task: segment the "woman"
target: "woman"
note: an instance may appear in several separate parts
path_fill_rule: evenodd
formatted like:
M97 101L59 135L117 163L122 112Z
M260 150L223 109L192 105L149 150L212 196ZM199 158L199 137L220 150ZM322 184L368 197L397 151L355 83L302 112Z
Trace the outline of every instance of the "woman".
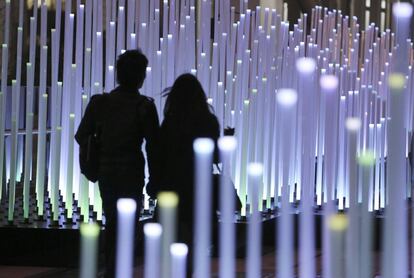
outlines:
M164 119L161 125L160 138L160 155L161 153L160 178L161 182L157 187L153 186L147 190L150 195L155 197L158 192L163 191L173 191L177 193L179 197L178 214L178 241L184 242L191 245L193 232L194 190L194 159L193 142L196 138L203 137L207 137L212 139L216 142L220 134L218 121L207 102L206 96L200 83L195 76L188 74L183 74L177 78L167 96L164 111ZM217 157L215 154L215 162Z

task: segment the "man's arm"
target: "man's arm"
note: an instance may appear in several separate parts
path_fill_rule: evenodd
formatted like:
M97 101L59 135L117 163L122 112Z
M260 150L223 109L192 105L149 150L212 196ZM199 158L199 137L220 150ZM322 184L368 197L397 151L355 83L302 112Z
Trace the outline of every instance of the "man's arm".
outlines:
M146 149L148 165L149 175L149 182L147 186L147 192L152 198L156 198L157 189L159 185L159 171L160 165L159 161L160 157L159 146L159 121L158 116L155 105L152 100L146 106L146 110L144 122L144 138L146 142Z

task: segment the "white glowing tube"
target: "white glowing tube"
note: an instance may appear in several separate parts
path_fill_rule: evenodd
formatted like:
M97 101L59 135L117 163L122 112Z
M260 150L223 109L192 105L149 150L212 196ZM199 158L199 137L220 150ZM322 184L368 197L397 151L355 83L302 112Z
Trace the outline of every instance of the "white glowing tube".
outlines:
M89 222L89 182L84 175L81 175L80 180L80 194L79 198L80 202L81 214L85 223ZM82 97L82 116L84 115L87 105L88 98L87 95L83 94Z
M171 258L172 262L172 273L171 277L174 278L183 278L187 277L186 272L186 263L188 251L188 248L186 244L182 243L173 243L170 247Z
M81 247L80 270L80 277L85 278L96 277L97 271L97 264L99 235L100 229L97 224L83 224L80 226L81 240Z
M315 250L314 243L314 218L312 210L313 204L313 196L314 184L311 182L315 180L314 174L315 162L315 151L314 149L316 136L315 131L315 102L313 96L315 92L314 87L313 75L316 69L316 63L314 59L310 58L299 58L296 63L296 68L299 73L299 77L301 88L300 88L303 98L303 103L307 104L303 106L303 126L302 124L303 145L308 144L308 146L303 148L301 181L303 193L301 197L300 240L300 260L302 263L300 268L301 277L306 278L311 278L315 277L315 265L314 254Z
M5 138L4 134L5 132L6 110L7 83L8 61L8 48L7 44L2 44L2 54L1 77L1 86L0 90L1 94L1 99L0 124L0 200L2 199L3 185L4 167L5 161L4 157L4 153L5 147L4 149Z
M246 193L247 185L247 157L248 149L247 151L248 133L248 127L249 111L250 103L248 99L243 102L242 120L240 121L240 125L242 134L239 146L238 158L240 159L238 163L238 168L236 171L236 182L239 186L239 189L242 206L241 211L241 216L246 216L246 203L247 191Z
M220 152L222 163L222 173L220 183L220 243L219 247L220 261L220 277L224 277L233 278L235 271L235 231L234 216L235 208L234 199L227 196L234 196L234 189L230 180L231 158L237 146L237 142L235 138L230 136L226 136L218 139L218 145Z
M45 174L46 138L46 124L47 108L47 104L48 94L43 94L39 99L39 130L38 135L37 158L37 162L36 183L37 189L38 213L39 217L43 217L44 199L44 184Z
M292 137L292 131L291 127L292 123L292 116L295 110L298 96L296 91L292 89L280 89L277 93L276 98L280 115L280 120L282 124L282 135L280 147L283 161L281 174L282 178L282 190L281 223L278 227L278 244L280 251L285 256L278 256L278 267L280 267L280 277L285 278L293 276L292 268L293 264L293 246L292 225L292 221L290 213L289 196L289 162L292 157L290 145Z
M55 145L54 160L55 162L53 170L53 176L55 177L51 184L52 200L53 221L56 222L58 221L60 213L59 208L59 185L58 183L59 179L58 179L60 171L60 167L58 167L58 163L57 163L60 159L60 154L61 136L62 128L59 126L57 126L55 131L55 135L56 137L55 141L56 147Z
M348 278L359 276L360 262L359 255L360 233L359 211L358 200L357 177L357 167L356 163L357 147L357 142L358 132L361 126L361 122L359 118L347 118L346 123L347 135L347 152L348 174L349 200L349 229L347 235L347 253L346 272Z
M123 6L119 6L118 9L118 18L117 31L117 35L116 54L117 56L121 54L121 50L126 48L125 47L125 13L124 8Z
M16 183L17 149L17 137L18 121L17 123L18 118L17 114L20 113L16 110L18 109L17 100L17 93L18 95L17 89L16 80L12 80L12 96L11 133L11 148L10 171L10 180L8 193L9 197L8 210L8 222L12 222L14 217L15 195Z
M134 241L135 225L137 205L134 199L130 199L122 198L117 201L118 221L117 234L116 273L116 277L121 278L126 278L133 277L133 261Z
M126 31L127 39L127 49L134 49L133 45L135 42L135 37L133 41L132 34L133 32L134 34L134 28L135 8L135 2L137 1L132 0L128 0L127 5L128 5L127 16L127 33Z
M325 107L325 125L324 152L325 186L326 187L325 196L327 196L327 203L324 218L323 251L324 249L323 262L323 272L327 277L331 277L332 273L331 265L332 266L331 260L332 250L328 223L330 216L334 213L333 192L335 183L336 163L336 145L335 143L337 139L337 124L338 112L335 106L338 106L339 100L337 93L338 83L338 78L333 75L324 75L320 78L321 94L322 102Z
M157 223L148 223L144 225L145 245L145 257L144 278L160 278L160 270L159 266L161 246L161 242L162 226Z
M210 259L208 255L208 250L210 245L211 235L211 206L212 182L211 184L212 172L212 159L214 147L214 142L208 138L197 138L194 142L193 146L195 154L195 179L194 183L196 187L195 194L195 215L194 224L195 222L194 247L194 275L201 278L206 277L210 277Z
M261 215L259 209L259 203L262 199L259 194L260 190L259 188L262 186L263 166L261 163L251 163L248 165L249 189L251 196L252 215L250 216L249 223L247 241L247 250L248 254L247 263L247 277L250 278L261 277L261 252L262 238Z
M24 218L27 219L29 218L29 207L30 199L29 201L30 193L30 184L31 176L30 178L31 169L33 142L32 134L33 128L33 119L34 115L31 111L26 113L26 129L25 148L25 152L24 175L24 188L23 192L24 214ZM28 96L28 100L32 98Z

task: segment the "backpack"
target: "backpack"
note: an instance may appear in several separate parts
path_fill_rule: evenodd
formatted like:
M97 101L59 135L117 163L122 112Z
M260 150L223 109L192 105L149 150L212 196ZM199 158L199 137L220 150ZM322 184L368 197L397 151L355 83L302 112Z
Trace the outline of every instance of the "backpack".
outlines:
M94 182L98 182L99 160L99 153L100 145L99 143L102 126L102 124L99 120L96 124L96 128L94 132L88 136L87 140L85 144L79 147L79 159L80 171L89 181ZM100 101L96 103L96 112L94 113L99 113L102 105L101 101L105 100L108 94L104 93L99 96Z

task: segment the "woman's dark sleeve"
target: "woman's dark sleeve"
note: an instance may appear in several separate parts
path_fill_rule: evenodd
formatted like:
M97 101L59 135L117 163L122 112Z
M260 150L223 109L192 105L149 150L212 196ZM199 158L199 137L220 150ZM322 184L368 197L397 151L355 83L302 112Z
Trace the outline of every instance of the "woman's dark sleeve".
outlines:
M144 132L144 136L146 143L145 147L146 149L148 165L149 175L149 181L146 187L146 191L150 197L155 198L159 184L160 180L160 154L159 135L160 129L158 116L155 105L151 100L147 106L147 111L145 121Z

